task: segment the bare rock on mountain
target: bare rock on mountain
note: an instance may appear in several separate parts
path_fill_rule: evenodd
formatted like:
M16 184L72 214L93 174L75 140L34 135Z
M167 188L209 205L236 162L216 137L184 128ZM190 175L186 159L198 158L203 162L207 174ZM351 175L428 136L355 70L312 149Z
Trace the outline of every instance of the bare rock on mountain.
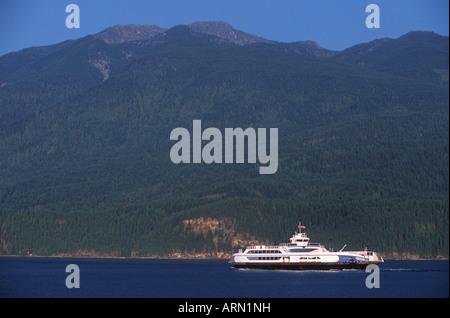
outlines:
M225 22L219 21L198 21L187 26L195 32L211 35L215 36L227 42L231 42L235 44L242 45L246 45L256 43L271 43L272 41L241 31L235 29Z
M120 24L106 29L96 34L95 37L100 39L109 44L119 44L125 42L133 41L144 40L150 39L157 35L167 30L154 25L137 25L133 24L127 25L120 25Z

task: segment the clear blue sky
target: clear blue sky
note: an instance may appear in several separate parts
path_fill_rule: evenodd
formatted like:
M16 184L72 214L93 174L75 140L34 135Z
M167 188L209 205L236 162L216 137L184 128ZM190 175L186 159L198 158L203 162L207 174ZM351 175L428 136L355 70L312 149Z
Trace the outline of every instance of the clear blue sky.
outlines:
M167 28L181 24L187 24L202 20L215 20L226 21L235 28L273 40L286 41L314 40L327 49L341 50L356 44L384 37L396 38L410 31L417 30L425 30L448 36L449 22L449 0L264 0L103 0L0 0L0 55L28 47L53 44L69 39L74 39L93 34L116 24L152 24ZM380 11L381 28L377 29L368 29L365 24L366 15L365 8L370 3L378 4ZM66 5L76 3L80 9L80 29L66 29L65 20L69 13L65 12Z

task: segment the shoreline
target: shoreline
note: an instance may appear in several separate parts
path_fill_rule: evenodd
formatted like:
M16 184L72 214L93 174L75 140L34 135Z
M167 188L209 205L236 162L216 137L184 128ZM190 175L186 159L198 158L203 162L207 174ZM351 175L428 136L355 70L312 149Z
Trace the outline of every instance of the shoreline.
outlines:
M31 259L35 258L52 259L94 259L127 260L172 260L195 261L228 261L229 257L228 258L220 257L206 257L202 255L193 256L189 257L175 256L157 256L135 257L130 257L91 255L4 255L0 254L0 258L27 258ZM397 257L383 257L385 261L449 261L449 258L442 257L426 258L421 258L414 256L408 257L402 256Z

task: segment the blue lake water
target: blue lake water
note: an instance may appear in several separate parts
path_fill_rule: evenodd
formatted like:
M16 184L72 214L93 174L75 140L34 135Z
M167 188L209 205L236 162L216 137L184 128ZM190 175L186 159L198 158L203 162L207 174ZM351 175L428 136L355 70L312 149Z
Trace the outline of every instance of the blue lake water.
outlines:
M363 270L324 271L238 270L230 268L226 261L107 259L55 258L22 258L0 257L0 298L173 298L449 298L449 261L387 261L379 267L379 288L366 288L366 278L370 275ZM66 273L65 269L68 264L75 264L79 267L80 288L67 288L65 282L70 273Z

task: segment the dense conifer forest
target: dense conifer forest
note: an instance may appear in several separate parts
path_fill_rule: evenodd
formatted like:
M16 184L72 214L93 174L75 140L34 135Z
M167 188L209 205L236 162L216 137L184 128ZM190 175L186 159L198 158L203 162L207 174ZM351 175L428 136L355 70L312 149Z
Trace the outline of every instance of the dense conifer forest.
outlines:
M300 220L313 241L354 250L369 247L387 256L414 255L426 258L449 256L449 147L448 38L428 33L413 33L366 51L362 49L375 44L368 43L340 52L330 52L329 57L300 54L286 49L286 44L234 45L180 26L167 31L164 38L110 44L92 36L40 49L38 57L32 48L0 57L0 255L74 255L140 257L196 256L223 257L230 254L235 246L258 242L268 244L287 242ZM194 118L202 121L203 128L215 127L222 131L228 127L278 128L278 171L272 175L259 175L259 164L173 164L168 156L173 143L168 137L175 127L184 127L191 131Z

